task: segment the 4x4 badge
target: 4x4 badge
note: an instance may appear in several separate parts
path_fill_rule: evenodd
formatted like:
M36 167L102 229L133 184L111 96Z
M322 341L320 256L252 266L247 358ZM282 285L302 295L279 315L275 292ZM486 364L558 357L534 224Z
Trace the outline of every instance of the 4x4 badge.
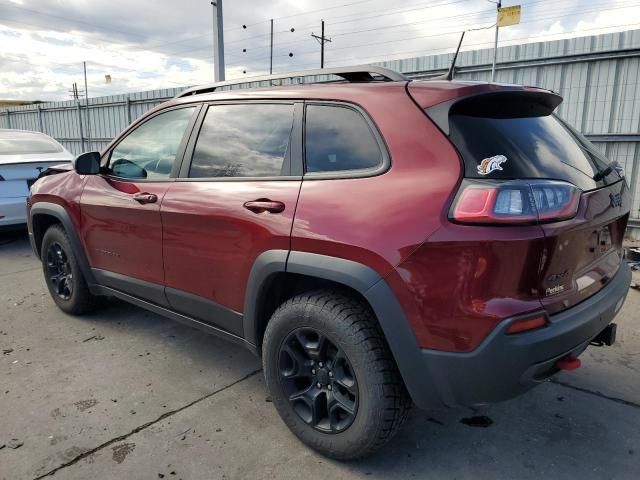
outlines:
M480 175L487 175L496 170L502 170L504 169L500 166L507 161L507 157L503 155L495 155L495 156L488 158L483 159L481 163L477 166L477 170Z

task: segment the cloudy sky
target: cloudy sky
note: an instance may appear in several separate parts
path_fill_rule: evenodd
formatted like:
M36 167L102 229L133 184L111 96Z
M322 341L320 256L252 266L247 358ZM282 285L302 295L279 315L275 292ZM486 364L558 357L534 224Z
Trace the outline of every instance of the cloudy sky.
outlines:
M73 81L83 86L82 61L87 61L90 97L120 93L212 82L212 6L208 0L0 0L0 99L67 100ZM319 45L310 35L319 33L321 18L326 21L326 34L333 40L326 46L326 67L448 52L454 49L461 30L490 26L495 23L495 5L486 0L269 0L223 0L227 79L267 73L269 64L269 19L274 18L274 72L280 72L319 67ZM640 0L522 0L522 24L501 30L501 45L640 28ZM465 40L466 49L491 47L493 29L470 32ZM519 0L504 0L504 6L516 4ZM112 84L105 84L105 74L111 75Z

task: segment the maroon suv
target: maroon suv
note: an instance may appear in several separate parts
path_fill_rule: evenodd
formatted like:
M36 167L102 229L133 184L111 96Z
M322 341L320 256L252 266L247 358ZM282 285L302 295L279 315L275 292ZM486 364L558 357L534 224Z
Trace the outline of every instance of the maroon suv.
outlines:
M262 357L267 385L280 416L301 441L330 457L346 459L365 455L389 440L401 425L412 402L423 408L483 405L514 397L559 372L580 366L577 357L590 344L611 344L616 334L612 320L624 302L631 275L621 256L621 246L630 208L630 193L619 167L553 113L562 100L556 93L538 88L459 81L412 81L396 72L370 66L322 70L332 82L262 88L222 89L220 84L191 89L142 116L102 152L79 155L72 171L52 170L35 183L28 203L30 237L54 301L65 313L82 314L95 307L98 296L112 296L238 342Z

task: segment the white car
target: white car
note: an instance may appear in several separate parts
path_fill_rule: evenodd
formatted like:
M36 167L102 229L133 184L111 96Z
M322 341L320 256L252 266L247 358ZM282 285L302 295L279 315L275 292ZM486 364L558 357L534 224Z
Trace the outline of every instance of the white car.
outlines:
M52 166L63 164L70 164L74 156L55 140L47 135L37 132L8 129L0 129L0 227L24 224L26 223L26 200L29 195L29 188L38 177L41 172Z

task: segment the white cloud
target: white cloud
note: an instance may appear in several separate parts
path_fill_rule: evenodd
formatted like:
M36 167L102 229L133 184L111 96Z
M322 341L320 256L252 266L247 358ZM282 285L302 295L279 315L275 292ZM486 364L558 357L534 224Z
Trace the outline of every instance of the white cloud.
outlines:
M51 0L1 0L5 6L0 23L0 98L56 100L67 99L73 81L83 88L82 61L87 61L89 92L93 96L211 82L212 72L211 5L203 0L182 0L178 8L175 2L152 0L95 0L91 2L72 0L62 3ZM329 5L321 0L228 0L224 2L227 78L263 74L268 70L269 18L275 18L274 71L296 70L319 66L319 46L310 33L319 33L320 18L326 19L326 33L333 41L326 46L327 66L368 62L446 52L454 49L461 30L490 25L496 21L493 6L484 0L434 0L428 4L421 0L401 0L390 4L385 0L329 0ZM629 0L554 0L522 0L522 24L500 30L501 45L600 33L617 29L640 28L640 7ZM466 49L491 47L493 30L470 32L465 39ZM109 86L104 81L104 74L110 74L113 80Z

